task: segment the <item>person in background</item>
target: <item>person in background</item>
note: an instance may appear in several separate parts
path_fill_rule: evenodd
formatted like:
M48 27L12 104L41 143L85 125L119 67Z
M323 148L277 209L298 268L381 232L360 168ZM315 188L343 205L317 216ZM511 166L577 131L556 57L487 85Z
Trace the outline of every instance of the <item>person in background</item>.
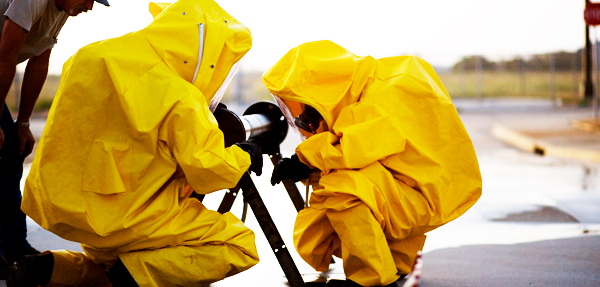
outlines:
M239 61L252 46L250 30L211 0L181 0L172 4L150 3L150 12L155 18L146 28L115 38L93 43L80 49L64 65L60 87L55 98L24 189L22 210L44 228L65 239L81 243L84 252L61 250L46 251L40 255L24 256L19 262L17 272L8 279L7 286L51 285L56 286L184 286L203 286L248 269L259 261L253 232L231 213L221 214L206 208L192 193L205 194L235 186L244 173L251 171L260 176L262 168L262 151L252 142L242 142L226 148L223 135L212 113L219 103Z
M0 98L4 104L0 109L0 276L0 280L6 280L10 272L15 270L13 264L23 255L40 253L35 248L31 247L26 238L27 233L25 215L20 209L21 201L20 181L22 176L24 158L32 152L35 141L29 126L29 120L38 97L47 76L49 59L52 48L57 42L57 36L69 16L76 16L93 8L94 0L6 0L0 0L0 79ZM15 123L5 102L15 75L16 65L28 60L23 80L18 115ZM109 6L108 0L95 0L100 3Z
M471 141L446 90L432 67L422 59L414 56L401 56L378 59L357 56L331 41L318 41L303 44L291 50L263 75L263 82L272 94L293 128L300 132L304 139L292 157L280 160L273 172L270 182L274 185L285 179L302 180L313 187L308 206L297 215L294 230L294 244L301 257L317 271L328 270L332 255L342 258L346 280L328 282L326 286L395 286L397 280L411 272L424 245L427 232L456 219L470 208L481 196L482 182L476 155ZM419 273L410 280L409 286L418 286Z

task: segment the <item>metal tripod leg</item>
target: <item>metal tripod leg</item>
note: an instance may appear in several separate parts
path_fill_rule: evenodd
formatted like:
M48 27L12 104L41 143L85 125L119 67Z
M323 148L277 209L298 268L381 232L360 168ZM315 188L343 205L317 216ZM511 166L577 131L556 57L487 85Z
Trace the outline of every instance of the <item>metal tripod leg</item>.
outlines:
M305 206L305 202L303 198L294 181L290 179L284 180L282 182L296 209L299 213ZM280 153L275 153L277 154L270 155L271 161L275 167L281 158L282 158ZM332 256L330 264L336 263Z
M289 252L268 211L249 174L245 172L238 184L238 185L225 194L224 198L218 210L221 214L230 210L238 193L241 187L245 199L249 204L279 263L291 287L301 287L306 285Z
M240 188L240 184L238 183L235 187L229 190L227 190L221 203L217 211L222 214L227 212L231 210L233 204L239 192Z

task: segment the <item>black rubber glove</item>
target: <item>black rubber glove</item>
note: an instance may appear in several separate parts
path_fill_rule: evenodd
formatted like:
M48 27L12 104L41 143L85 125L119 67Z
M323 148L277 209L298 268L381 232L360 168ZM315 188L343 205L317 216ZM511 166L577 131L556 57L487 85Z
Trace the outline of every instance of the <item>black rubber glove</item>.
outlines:
M262 173L263 161L261 148L256 144L250 141L245 141L235 144L245 151L248 152L251 158L251 164L248 171L253 171L259 177Z
M276 165L273 172L271 179L271 183L273 186L279 183L283 180L291 179L295 182L308 178L313 171L314 170L301 162L296 154L295 154L288 158L284 158L279 161Z

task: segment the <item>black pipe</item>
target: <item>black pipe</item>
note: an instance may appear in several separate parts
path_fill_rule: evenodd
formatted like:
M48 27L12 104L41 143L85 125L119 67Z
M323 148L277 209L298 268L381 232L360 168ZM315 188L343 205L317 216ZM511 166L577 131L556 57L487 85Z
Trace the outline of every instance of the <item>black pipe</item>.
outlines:
M234 113L222 106L217 108L213 114L217 120L220 130L224 133L225 139L225 146L227 147L239 142L249 140L254 142L260 146L264 154L275 154L279 152L279 145L285 138L289 128L288 124L278 106L270 102L257 102L249 107L241 118Z

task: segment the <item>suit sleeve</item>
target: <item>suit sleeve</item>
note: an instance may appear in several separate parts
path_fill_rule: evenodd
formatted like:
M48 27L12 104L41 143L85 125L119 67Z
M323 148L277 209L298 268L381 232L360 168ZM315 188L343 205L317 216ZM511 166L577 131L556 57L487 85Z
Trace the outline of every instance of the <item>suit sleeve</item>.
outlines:
M309 138L297 147L296 152L302 162L327 173L334 169L359 169L386 157L403 151L406 143L406 138L401 134L398 119L388 114L382 109L372 104L356 103L342 109L330 132L320 133Z
M219 129L216 121L205 102L196 101L191 95L179 101L168 114L160 130L159 139L164 141L171 150L173 156L181 167L189 184L198 194L205 194L222 189L234 187L250 165L250 156L236 145L226 148L224 146L224 135Z

